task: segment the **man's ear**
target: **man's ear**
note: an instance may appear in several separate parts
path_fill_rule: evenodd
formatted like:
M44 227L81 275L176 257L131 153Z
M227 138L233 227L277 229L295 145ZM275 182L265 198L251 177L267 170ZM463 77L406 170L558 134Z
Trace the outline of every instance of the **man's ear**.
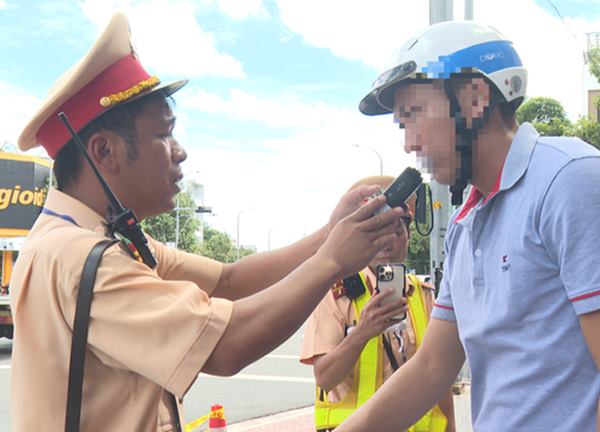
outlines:
M482 118L485 111L490 106L490 94L491 92L489 84L481 77L473 77L457 81L456 94L461 107L461 114L466 120L467 127L472 127L475 119Z
M88 152L94 164L101 173L114 174L118 172L119 168L119 161L117 156L118 152L116 140L117 136L113 133L109 133L102 131L93 134L88 141Z

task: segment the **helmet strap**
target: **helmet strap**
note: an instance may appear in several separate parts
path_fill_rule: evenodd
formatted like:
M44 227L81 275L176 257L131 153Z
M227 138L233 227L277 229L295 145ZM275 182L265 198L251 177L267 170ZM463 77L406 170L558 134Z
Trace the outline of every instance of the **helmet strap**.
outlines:
M450 186L451 198L452 205L461 205L463 200L463 192L472 177L472 142L473 138L472 128L468 128L466 124L466 120L461 114L461 108L457 96L450 79L444 80L444 89L449 101L450 115L455 120L455 129L456 133L455 140L455 149L460 159L459 169L456 175L454 184Z
M462 204L464 191L468 184L472 179L473 168L472 161L473 143L477 137L478 131L482 129L492 109L501 101L494 97L490 97L490 105L484 110L483 117L474 119L471 128L467 126L466 118L461 115L461 108L456 93L452 85L451 79L444 79L444 89L449 101L450 109L450 115L455 121L455 149L460 158L460 167L456 175L455 183L450 188L452 205L458 206Z

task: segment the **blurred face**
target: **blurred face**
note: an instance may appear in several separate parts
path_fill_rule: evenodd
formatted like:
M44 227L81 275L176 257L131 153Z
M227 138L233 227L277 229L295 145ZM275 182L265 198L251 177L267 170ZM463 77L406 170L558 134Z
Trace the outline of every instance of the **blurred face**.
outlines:
M126 198L122 197L127 206L133 208L139 218L143 218L156 215L171 210L175 207L175 196L180 190L177 184L183 177L180 165L187 157L186 152L173 137L173 131L175 124L175 117L167 100L160 95L146 104L142 113L135 121L136 131L135 143L138 155L135 159L122 164L121 182L127 182Z
M393 263L402 263L406 258L408 250L408 225L404 224L401 224L406 231L403 235L398 235L392 245L386 249L380 251L369 264L369 267L374 271L377 265Z
M421 168L432 175L434 179L440 183L449 185L454 184L459 167L459 162L455 149L455 126L454 119L450 117L449 102L443 87L441 83L435 82L431 83L415 83L401 87L394 94L394 121L399 123L400 127L405 129L405 152L415 152Z

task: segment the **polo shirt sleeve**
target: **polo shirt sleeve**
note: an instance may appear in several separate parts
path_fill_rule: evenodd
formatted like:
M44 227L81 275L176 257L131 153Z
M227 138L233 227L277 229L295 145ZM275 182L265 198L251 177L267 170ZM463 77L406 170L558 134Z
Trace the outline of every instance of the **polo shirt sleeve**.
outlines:
M539 211L539 226L541 238L550 256L558 263L560 278L577 315L589 313L600 309L600 186L600 157L588 157L573 160L565 165L556 175L547 189Z
M456 321L450 290L450 288L446 274L444 273L441 284L440 291L438 296L435 300L433 304L433 309L431 317L448 321Z
M192 384L226 329L232 313L232 301L210 297L191 281L165 281L154 271L143 264L133 260L116 246L105 253L97 274L91 311L88 344L96 356L106 365L135 372L156 383L181 398ZM70 324L74 315L75 299L70 302Z
M150 244L158 261L157 272L160 277L166 280L182 280L194 282L199 287L209 295L213 292L221 276L223 269L223 264L217 261L212 259L171 248L147 236Z
M305 364L312 365L316 356L327 354L336 348L342 342L345 335L345 321L341 312L337 306L333 294L329 291L309 318L306 327L304 335L300 358L300 362Z

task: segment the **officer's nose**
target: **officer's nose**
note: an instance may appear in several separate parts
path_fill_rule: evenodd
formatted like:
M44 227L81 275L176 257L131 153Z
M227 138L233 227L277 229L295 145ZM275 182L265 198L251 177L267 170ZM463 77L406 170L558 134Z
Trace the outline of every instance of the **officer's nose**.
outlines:
M174 163L179 164L186 160L187 158L187 153L183 147L179 143L176 139L173 139L172 150L172 158Z

